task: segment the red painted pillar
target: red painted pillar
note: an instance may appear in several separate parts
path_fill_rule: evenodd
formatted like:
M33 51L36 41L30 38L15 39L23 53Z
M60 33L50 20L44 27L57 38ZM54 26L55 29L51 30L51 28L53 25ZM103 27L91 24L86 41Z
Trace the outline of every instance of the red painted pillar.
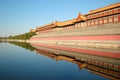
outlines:
M112 10L112 14L114 14L114 10Z
M91 25L91 21L89 21L89 28Z
M120 22L120 13L118 16L118 22Z
M102 20L102 24L104 24L104 17Z
M88 26L88 20L87 22L87 28Z
M81 28L81 24L80 22L80 26Z
M98 18L98 26L100 21Z
M79 24L77 24L77 29L79 26Z
M96 20L94 20L94 25L97 25L95 24Z
M112 23L114 23L114 16L112 16Z
M109 23L109 16L107 19L107 23Z
M119 14L120 12L120 7L118 10Z

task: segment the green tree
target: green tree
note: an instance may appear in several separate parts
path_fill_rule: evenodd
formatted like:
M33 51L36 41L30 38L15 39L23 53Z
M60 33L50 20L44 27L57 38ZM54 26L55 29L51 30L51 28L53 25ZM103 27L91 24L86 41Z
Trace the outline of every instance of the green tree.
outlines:
M26 33L18 35L13 36L9 36L8 39L20 39L25 40L30 39L32 36L37 35L33 32L30 32Z

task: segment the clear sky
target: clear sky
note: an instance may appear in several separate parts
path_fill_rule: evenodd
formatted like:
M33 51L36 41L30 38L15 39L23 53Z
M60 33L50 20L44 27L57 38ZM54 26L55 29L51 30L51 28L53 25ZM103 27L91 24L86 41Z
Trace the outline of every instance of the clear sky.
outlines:
M77 16L79 12L83 14L87 13L91 10L92 10L106 6L117 2L120 2L120 0L0 0L0 36L5 37L5 36L16 35L24 33L29 31L31 27L32 28L36 28L36 26L41 26L47 24L48 24L57 20L58 21L63 21L71 19L77 17Z

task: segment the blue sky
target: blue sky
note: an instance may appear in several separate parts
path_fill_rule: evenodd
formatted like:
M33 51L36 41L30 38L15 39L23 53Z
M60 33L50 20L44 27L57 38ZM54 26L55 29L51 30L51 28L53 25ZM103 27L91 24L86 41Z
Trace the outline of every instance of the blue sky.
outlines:
M31 27L32 28L36 28L36 26L40 26L53 22L57 20L58 21L63 21L71 19L77 17L77 16L79 12L83 14L87 13L91 10L92 10L106 6L117 2L120 2L120 0L0 0L0 36L4 37L5 36L16 35L24 33L29 31Z

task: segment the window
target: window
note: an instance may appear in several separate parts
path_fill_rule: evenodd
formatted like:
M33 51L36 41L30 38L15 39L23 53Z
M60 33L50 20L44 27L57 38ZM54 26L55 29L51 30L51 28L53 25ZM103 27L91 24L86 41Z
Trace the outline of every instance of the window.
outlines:
M114 68L117 69L118 69L119 66L118 65L114 65Z
M87 26L85 21L83 24L83 27Z
M67 29L70 29L68 28L70 27L66 26Z
M102 16L104 16L104 12L102 12Z
M99 13L97 15L99 18Z
M104 22L106 25L107 21L107 17L104 18Z
M112 10L110 10L110 14L112 14Z
M95 61L96 64L98 64L98 61Z
M87 22L88 26L90 25L90 21Z
M90 27L91 25L91 20L89 21L90 23Z
M78 27L80 27L80 23L78 23Z
M118 8L116 8L115 10L114 8L114 13L118 13Z
M75 28L75 25L71 26L74 28Z
M92 20L91 23L91 25L94 25L94 20Z
M114 14L114 8L112 11L112 14Z
M110 16L109 19L109 23L113 22L112 21L112 16Z
M96 14L94 14L94 19L96 16Z
M87 23L83 22L81 23L81 27L83 27L87 25L85 24Z
M94 15L92 13L91 17L94 18Z
M75 24L75 28L77 28L77 24Z
M108 13L109 16L111 14L111 10L109 10Z
M87 19L91 18L89 17L91 16L87 16Z
M105 10L104 15L107 15L107 11L106 12Z
M98 64L102 66L104 64L102 62L98 62L100 63Z
M105 64L103 65L107 67L107 63L103 63Z
M98 13L97 12L96 17L98 17Z
M99 24L102 24L102 18L99 19Z
M100 12L100 16L102 16L102 12Z
M114 22L118 22L118 15L115 15L114 18Z
M98 25L98 19L96 19L95 22L96 25Z
M113 64L109 64L109 67L113 68Z

